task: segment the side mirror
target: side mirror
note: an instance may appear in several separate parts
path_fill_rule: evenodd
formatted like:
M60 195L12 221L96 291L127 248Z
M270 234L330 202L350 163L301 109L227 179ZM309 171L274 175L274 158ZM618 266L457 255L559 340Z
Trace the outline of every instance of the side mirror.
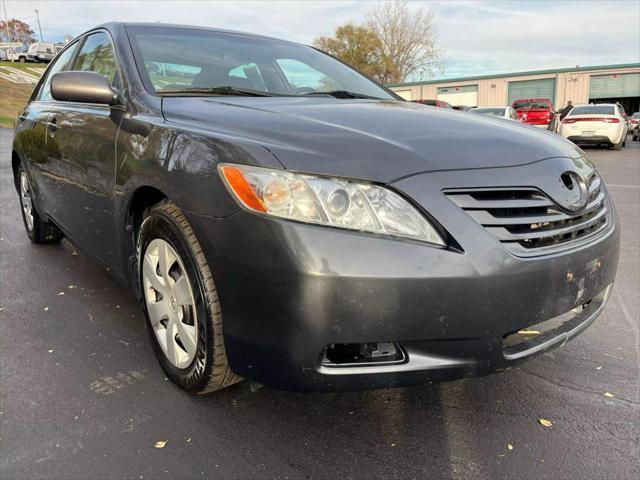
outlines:
M118 104L118 95L112 88L106 78L99 74L94 72L70 71L53 74L51 81L51 95L55 100L85 103L94 103L99 104L114 105Z

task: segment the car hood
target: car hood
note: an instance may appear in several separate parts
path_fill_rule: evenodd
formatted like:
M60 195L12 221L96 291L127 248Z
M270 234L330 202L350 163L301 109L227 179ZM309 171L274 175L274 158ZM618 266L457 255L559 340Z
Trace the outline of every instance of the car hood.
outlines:
M414 174L436 170L488 168L519 165L555 157L579 158L583 155L579 148L558 136L513 122L455 111L430 107L408 102L300 97L164 97L163 113L167 121L190 125L199 130L208 130L210 134L237 137L259 143L272 152L286 169L311 173L357 178L385 183Z

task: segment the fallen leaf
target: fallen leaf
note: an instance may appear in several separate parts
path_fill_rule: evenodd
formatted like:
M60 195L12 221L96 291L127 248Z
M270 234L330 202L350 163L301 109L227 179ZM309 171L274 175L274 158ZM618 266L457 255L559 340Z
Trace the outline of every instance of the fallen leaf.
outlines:
M605 397L612 398L615 396L609 392L605 392L604 395Z
M62 296L66 294L64 293L66 292L62 291L58 293L58 296Z
M154 444L154 446L155 448L160 449L164 448L168 442L169 441L159 441Z
M536 335L540 334L540 332L536 330L531 330L525 329L527 330L522 330L518 331L519 334L526 335Z
M513 448L514 448L512 444L507 444L508 451L509 450L513 450Z
M539 419L539 423L545 427L550 427L553 425L551 421L546 419L540 418Z

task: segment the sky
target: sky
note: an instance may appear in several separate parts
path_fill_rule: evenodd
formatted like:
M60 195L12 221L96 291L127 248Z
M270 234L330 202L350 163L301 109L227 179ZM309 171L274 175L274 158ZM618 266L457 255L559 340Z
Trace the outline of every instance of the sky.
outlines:
M434 11L445 70L432 78L447 78L552 68L640 62L640 0L598 0L565 1L559 0L511 1L478 1L410 1L410 8ZM174 23L208 26L268 35L309 44L322 35L328 35L346 21L361 22L378 2L372 1L313 0L265 1L236 0L232 1L124 0L0 0L5 4L7 16L25 21L38 33L35 9L39 11L44 40L61 41L66 33L75 36L98 24L114 20Z

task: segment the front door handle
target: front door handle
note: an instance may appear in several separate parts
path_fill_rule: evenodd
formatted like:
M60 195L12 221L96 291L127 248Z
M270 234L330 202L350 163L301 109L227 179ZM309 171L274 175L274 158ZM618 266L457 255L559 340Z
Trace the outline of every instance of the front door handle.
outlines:
M56 115L54 114L53 114L49 116L47 123L47 127L49 134L49 135L53 137L58 128Z

